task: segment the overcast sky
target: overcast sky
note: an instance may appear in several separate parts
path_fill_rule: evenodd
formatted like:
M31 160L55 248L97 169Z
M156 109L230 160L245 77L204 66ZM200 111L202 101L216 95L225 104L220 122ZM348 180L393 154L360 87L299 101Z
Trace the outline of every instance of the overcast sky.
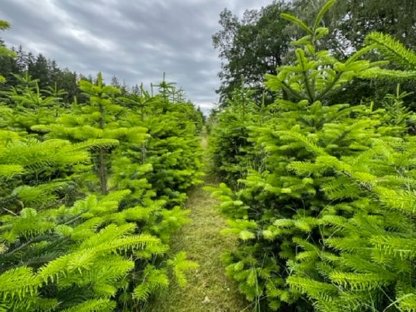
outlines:
M60 67L67 67L71 70L88 75L102 71L108 82L114 74L122 82L131 85L142 82L146 85L162 80L162 72L166 72L167 80L175 83L184 89L189 99L205 110L218 100L215 91L219 85L217 74L220 69L220 62L212 45L211 37L218 29L219 13L226 7L236 14L241 14L247 9L259 8L272 2L271 0L99 0L0 0L0 18L9 21L13 27L0 35L10 47L22 45L24 50L42 54L57 61Z

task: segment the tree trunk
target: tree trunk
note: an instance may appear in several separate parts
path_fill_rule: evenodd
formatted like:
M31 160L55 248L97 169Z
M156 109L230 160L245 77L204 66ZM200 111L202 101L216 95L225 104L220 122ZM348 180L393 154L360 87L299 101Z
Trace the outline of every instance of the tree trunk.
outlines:
M104 194L104 195L108 193L107 178L107 167L106 154L107 154L104 148L99 149L98 162L98 171L100 183L100 189L102 194Z
M100 148L98 158L98 172L99 176L101 193L103 194L107 194L108 193L107 180L107 153L105 149L106 148ZM99 123L100 128L103 129L105 128L105 111L104 106L100 103L99 108L99 109L101 116Z

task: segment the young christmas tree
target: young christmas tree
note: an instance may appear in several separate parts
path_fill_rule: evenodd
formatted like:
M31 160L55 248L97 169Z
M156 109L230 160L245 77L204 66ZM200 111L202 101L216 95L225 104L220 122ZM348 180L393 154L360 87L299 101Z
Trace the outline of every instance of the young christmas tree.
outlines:
M253 148L263 152L262 166L243 168L249 175L239 181L241 187L233 190L223 184L215 193L222 200L221 209L230 218L227 232L238 236L240 243L237 251L230 253L226 258L228 274L239 283L240 289L258 310L313 311L414 311L414 290L412 260L410 244L415 230L412 213L413 192L412 161L407 152L412 153L414 139L407 135L406 123L393 121L383 109L374 109L372 104L355 106L332 102L332 93L348 87L348 83L356 78L407 79L415 77L413 70L392 70L383 68L389 62L373 62L366 59L366 54L377 49L409 65L413 59L413 54L388 37L377 34L370 35L366 46L344 61L338 60L328 50L320 50L320 41L324 40L329 30L321 25L322 18L335 2L329 0L322 8L311 26L292 15L282 14L283 18L290 20L302 29L307 35L293 43L294 64L278 67L278 75L267 75L267 86L279 95L275 103L267 107L269 114L261 125L251 125L247 141L255 143ZM404 113L399 104L398 112Z

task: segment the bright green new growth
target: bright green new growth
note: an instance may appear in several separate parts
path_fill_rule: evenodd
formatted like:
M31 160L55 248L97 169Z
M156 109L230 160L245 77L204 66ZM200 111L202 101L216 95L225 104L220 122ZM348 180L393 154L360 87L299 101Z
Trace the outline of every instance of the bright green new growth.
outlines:
M95 82L81 81L79 86L89 100L85 103L62 103L56 90L46 97L40 91L37 83L28 76L20 77L22 84L4 93L1 105L0 160L0 311L129 311L141 309L148 299L170 283L168 276L174 276L180 284L184 284L186 273L197 266L181 252L169 259L167 255L171 234L188 221L186 211L182 209L188 188L198 182L200 161L200 154L197 135L198 119L197 112L190 103L172 102L164 95L149 96L143 89L142 94L127 94L122 97L119 88L105 85L100 73Z
M224 234L234 236L239 243L238 249L224 256L227 274L238 283L240 290L258 311L416 311L415 259L416 253L415 138L410 134L415 115L403 106L403 98L411 94L399 92L386 96L383 103L365 103L355 106L333 101L335 90L339 95L355 79L392 79L402 82L416 77L416 54L389 36L374 32L367 37L365 46L343 61L320 47L330 30L322 26L323 17L336 2L331 0L324 5L311 25L288 13L281 16L305 31L305 36L293 42L293 62L278 68L277 75L267 75L266 84L278 97L273 104L256 104L248 90L236 91L228 106L212 125L213 161L217 172L227 181L213 192L221 201L220 209L229 219ZM182 209L189 188L200 181L200 154L198 133L202 125L201 118L190 103L184 102L183 94L163 78L157 95L140 89L122 94L119 88L106 85L100 73L95 81L80 80L79 86L87 100L70 104L62 102L63 92L54 87L44 91L29 75L15 77L21 84L1 93L0 117L0 311L140 311L150 298L170 285L172 275L178 285L186 286L186 273L199 267L183 253L168 253L172 233L188 221L188 212ZM14 56L3 45L0 56ZM0 21L0 30L10 27L7 22Z
M227 273L239 283L240 290L254 305L257 311L416 311L414 276L416 229L414 221L415 192L414 157L416 147L414 138L407 133L407 124L413 117L402 105L403 95L398 87L397 95L386 97L386 109L381 103L353 106L333 102L332 95L335 90L344 90L353 79L360 78L405 80L414 78L416 54L388 36L375 33L368 36L366 46L344 61L338 60L329 51L318 49L329 30L321 26L321 19L335 2L329 0L321 10L312 26L289 14L281 15L296 24L306 33L304 37L293 42L295 59L292 64L278 67L277 75L266 75L266 85L280 96L274 103L266 107L252 103L245 110L250 112L241 119L241 105L232 105L220 114L213 130L214 150L224 150L221 154L213 156L217 163L232 164L223 168L223 173L232 189L223 183L214 193L222 202L220 208L230 220L226 233L237 236L240 242L239 249L226 257ZM377 51L386 58L381 61L371 61L364 58L371 51ZM393 70L384 68L391 61L405 70ZM232 144L237 144L231 149L224 149Z

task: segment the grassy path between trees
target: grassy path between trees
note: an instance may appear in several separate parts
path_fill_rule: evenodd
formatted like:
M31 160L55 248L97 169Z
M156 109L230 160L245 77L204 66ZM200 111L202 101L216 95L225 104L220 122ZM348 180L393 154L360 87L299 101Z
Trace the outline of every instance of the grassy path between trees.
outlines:
M225 225L225 221L216 208L218 204L217 200L213 199L203 187L217 184L215 177L207 174L205 178L205 183L197 187L190 192L186 207L191 210L190 216L191 222L182 228L173 239L171 252L175 253L182 250L186 252L189 259L196 261L199 265L199 269L188 276L188 285L184 288L180 288L176 284L172 284L169 289L162 293L146 312L234 312L249 311L248 304L238 293L236 285L225 276L221 256L224 251L232 249L236 242L220 234ZM201 143L206 153L207 147L207 139L204 135ZM208 157L205 157L205 168L208 169Z

